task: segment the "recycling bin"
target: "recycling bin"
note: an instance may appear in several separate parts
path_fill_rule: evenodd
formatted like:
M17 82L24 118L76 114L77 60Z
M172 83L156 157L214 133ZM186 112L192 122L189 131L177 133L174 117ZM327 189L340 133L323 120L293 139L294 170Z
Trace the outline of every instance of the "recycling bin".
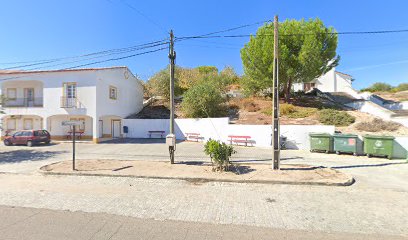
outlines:
M358 155L358 147L357 149L358 143L358 136L354 134L335 134L333 137L333 150L337 153L335 154L346 153L351 153L356 156Z
M333 138L331 134L325 133L311 133L309 134L310 138L310 150L311 152L316 151L322 151L327 153L332 152L333 152Z
M394 139L396 139L392 136L383 136L365 135L364 138L364 152L368 157L377 156L384 156L390 158L388 159L392 159L393 151Z

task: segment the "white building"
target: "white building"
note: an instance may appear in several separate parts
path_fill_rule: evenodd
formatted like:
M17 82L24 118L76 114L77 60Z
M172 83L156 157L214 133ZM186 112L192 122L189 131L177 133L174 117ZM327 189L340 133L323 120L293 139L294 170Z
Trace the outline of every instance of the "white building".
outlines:
M29 71L0 71L0 93L5 99L3 105L4 114L0 114L0 118L2 129L1 134L11 133L15 131L27 129L47 129L51 134L53 139L58 140L66 139L71 130L70 126L62 126L62 122L68 120L79 120L84 123L79 126L78 134L82 134L82 139L88 139L97 142L102 138L108 138L121 137L123 133L122 124L122 119L131 114L139 112L143 107L143 87L140 81L131 73L127 67L110 67L108 68L99 68L64 70Z
M334 67L333 69L328 72L320 77L310 82L306 83L297 83L293 84L293 89L295 92L300 91L308 91L314 88L316 88L324 92L344 92L353 96L357 93L352 87L352 83L354 79L350 75L336 71Z

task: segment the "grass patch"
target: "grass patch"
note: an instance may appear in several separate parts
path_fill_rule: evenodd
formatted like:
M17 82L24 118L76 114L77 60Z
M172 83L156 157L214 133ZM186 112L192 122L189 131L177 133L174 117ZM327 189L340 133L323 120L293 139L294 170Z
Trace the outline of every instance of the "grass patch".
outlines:
M350 115L346 112L332 109L324 109L319 112L318 116L318 120L323 124L327 125L344 126L348 126L355 122L355 117Z
M303 107L295 106L291 104L290 104L282 103L284 104L280 104L280 116L286 116L286 117L295 119L302 118L310 117L318 112L318 108ZM272 108L268 108L261 111L265 114L267 115L271 115L272 113Z
M390 131L390 132L398 130L402 125L399 123L394 122L390 121L385 121L381 119L376 118L371 121L357 123L355 127L357 130L371 132Z

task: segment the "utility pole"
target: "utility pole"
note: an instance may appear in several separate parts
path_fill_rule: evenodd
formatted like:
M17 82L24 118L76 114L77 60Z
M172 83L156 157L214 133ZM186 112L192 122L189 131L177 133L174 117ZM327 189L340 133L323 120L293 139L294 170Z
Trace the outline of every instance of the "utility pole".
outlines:
M272 137L273 155L273 170L280 170L280 134L279 111L279 84L278 77L279 69L278 60L279 56L278 41L278 17L279 16L275 15L274 20L274 53L273 72L273 76L272 97L273 95L272 104L272 129L273 133Z
M166 142L169 147L170 161L172 165L174 162L174 152L176 148L176 139L174 133L174 82L175 62L176 54L174 50L174 39L173 30L171 30L170 33L170 46L169 50L170 68L170 133L168 137L166 137Z

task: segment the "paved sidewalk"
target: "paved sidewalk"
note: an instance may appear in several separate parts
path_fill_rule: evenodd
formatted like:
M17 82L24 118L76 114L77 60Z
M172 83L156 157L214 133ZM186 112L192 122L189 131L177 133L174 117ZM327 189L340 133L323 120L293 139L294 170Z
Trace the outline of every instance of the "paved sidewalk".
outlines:
M0 205L16 206L62 210L105 213L146 219L167 220L220 224L244 225L280 229L289 229L310 231L392 235L408 237L408 229L405 225L408 221L408 193L381 189L363 189L351 187L337 187L249 184L223 183L193 183L184 181L105 177L64 176L18 175L2 174L0 178Z
M343 233L324 233L316 231L312 232L295 230L276 229L246 226L240 225L221 225L176 221L167 220L163 221L127 217L101 213L92 213L60 211L40 209L0 206L0 231L1 239L6 240L18 240L22 239L39 240L81 240L86 239L91 240L95 239L104 240L157 239L169 240L174 239L190 239L194 240L215 239L231 240L252 239L263 240L278 239L327 240L351 239L355 240L372 239L404 239L400 237L381 235L349 234Z

